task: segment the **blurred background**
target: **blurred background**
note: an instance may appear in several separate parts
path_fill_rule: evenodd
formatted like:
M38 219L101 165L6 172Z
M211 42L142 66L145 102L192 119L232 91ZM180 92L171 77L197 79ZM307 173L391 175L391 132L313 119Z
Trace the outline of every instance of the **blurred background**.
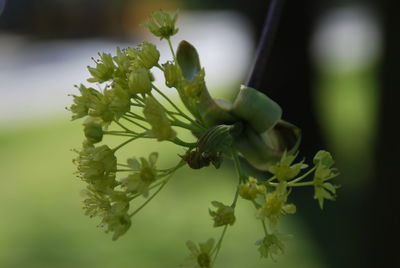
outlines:
M212 228L207 210L212 200L229 201L235 185L235 174L229 162L218 170L206 169L202 171L182 170L166 188L133 222L131 230L116 243L97 226L98 221L82 215L80 190L85 186L73 174L75 168L70 160L76 156L69 150L79 147L82 140L81 122L71 122L69 113L64 109L72 101L68 94L77 94L72 85L84 82L88 76L87 67L98 52L115 52L116 47L134 46L146 39L156 43L162 53L161 62L170 58L166 45L148 34L140 25L152 11L160 9L171 11L180 10L178 25L180 31L173 39L174 46L183 38L196 46L206 73L206 81L213 96L230 98L234 95L247 76L270 1L145 0L0 0L0 213L0 267L177 267L188 254L184 244L189 239L202 242L220 232ZM399 220L395 216L398 206L394 184L397 174L395 153L400 149L396 139L400 134L395 125L398 119L394 110L400 76L395 72L400 58L398 27L400 20L391 1L343 0L316 0L287 1L284 9L261 89L283 107L285 119L301 127L304 133L300 152L309 161L317 150L325 148L333 153L341 173L336 182L342 185L336 202L327 202L324 211L320 211L311 189L299 189L290 196L298 205L298 214L284 218L282 231L294 236L287 244L286 253L273 261L260 259L254 243L262 235L251 206L240 201L238 221L229 231L217 263L217 267L322 267L400 267L396 248L390 242L397 242ZM123 156L144 156L152 149L160 152L162 165L172 165L178 151L170 145L136 143ZM177 96L158 79L158 83L170 96Z

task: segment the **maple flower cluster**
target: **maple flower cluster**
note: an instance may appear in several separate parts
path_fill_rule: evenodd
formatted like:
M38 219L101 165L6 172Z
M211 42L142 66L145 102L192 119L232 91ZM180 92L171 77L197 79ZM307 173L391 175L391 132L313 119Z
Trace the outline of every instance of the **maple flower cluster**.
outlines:
M205 70L201 66L197 50L186 41L181 41L176 53L169 39L179 31L176 27L177 14L172 16L162 11L155 11L144 25L156 36L167 41L173 58L165 63L160 63L160 53L154 44L145 42L134 48L117 48L115 55L99 53L94 66L87 66L91 77L86 81L97 84L100 90L82 84L77 87L80 95L72 95L73 103L69 108L73 120L84 118L83 131L85 139L74 160L77 167L76 175L88 185L83 192L85 198L83 202L86 215L100 218L100 226L113 234L112 239L116 240L128 231L133 217L155 197L170 180L177 170L185 165L196 170L211 165L219 169L224 159L231 159L238 174L238 184L231 204L214 201L209 212L215 228L222 228L221 235L217 241L212 238L198 245L191 241L186 242L191 254L183 266L208 268L213 266L222 246L223 239L229 227L236 223L235 211L239 197L252 203L255 209L255 218L262 223L263 237L256 242L260 256L273 259L274 255L284 251L284 244L277 229L282 216L296 212L296 205L289 202L289 196L293 189L304 186L314 187L314 196L322 210L325 199L334 200L338 186L330 182L338 173L330 153L326 151L318 151L313 160L314 166L305 171L309 167L303 161L295 162L300 141L300 130L295 126L283 120L281 107L268 97L255 89L243 86L233 102L211 98L205 82ZM184 149L186 154L178 156L176 165L166 169L161 169L156 165L160 154L150 151L147 157L132 157L122 161L118 155L120 149L138 140L143 141L147 139L170 142ZM166 87L176 89L182 103L178 105L154 84L153 69L159 69L164 75ZM270 174L260 178L249 177L242 167L241 161L246 161L254 168ZM113 148L105 144L106 136L118 136L124 141ZM177 127L192 132L194 141L186 141L179 138ZM313 174L312 180L306 180Z

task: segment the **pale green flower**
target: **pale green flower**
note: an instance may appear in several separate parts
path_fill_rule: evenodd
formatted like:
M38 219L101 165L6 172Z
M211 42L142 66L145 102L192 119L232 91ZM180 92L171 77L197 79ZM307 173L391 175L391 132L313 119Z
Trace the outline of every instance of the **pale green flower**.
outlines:
M168 39L172 36L175 35L178 31L178 30L175 26L178 14L176 13L172 18L169 14L162 11L156 11L152 13L152 14L149 18L148 22L142 25L143 26L148 28L152 34L153 34L161 39L166 38L164 39Z
M102 145L98 147L94 147L93 145L85 145L79 153L79 157L74 160L78 167L78 171L80 175L85 181L92 182L96 180L99 180L116 171L117 160L114 154L114 151L110 149L107 145Z
M169 61L162 65L164 69L164 73L165 81L166 86L171 87L169 88L173 87L177 88L181 82L183 78L181 71L178 65L175 64Z
M279 239L278 235L274 234L267 234L265 237L257 241L256 244L258 246L258 250L261 256L261 257L274 259L274 255L276 255L280 253L284 253L284 246L283 242Z
M131 96L135 96L137 94L142 93L140 94L150 93L151 89L152 89L151 76L149 72L146 68L142 67L141 67L136 70L130 73L128 79L128 90Z
M340 187L325 181L338 175L337 170L333 168L331 168L335 163L330 153L326 151L320 150L315 156L313 162L317 167L315 172L313 181L314 183L314 199L317 199L319 204L320 208L323 209L324 201L325 199L330 200L335 200L336 189Z
M235 221L234 208L230 207L232 206L227 206L220 202L216 201L211 201L212 205L218 209L215 211L213 211L209 209L209 213L213 219L214 223L214 227L217 227L227 225L233 225Z
M168 118L164 107L152 96L148 96L145 100L145 106L143 110L143 113L147 121L152 127L151 131L155 138L160 141L162 140L166 140L174 138L176 136L176 132L172 129L171 124Z
M102 83L108 81L112 79L115 67L111 54L102 53L102 54L99 53L100 58L96 63L96 68L88 66L87 68L92 76L93 77L86 80L89 82L97 82Z
M244 184L242 183L239 187L239 193L242 198L249 200L253 200L260 194L264 194L266 193L266 189L264 185L259 185L257 179L253 178L254 177L249 177L247 182Z
M130 175L126 178L121 181L121 183L125 190L130 193L143 195L144 197L148 197L149 193L149 187L152 183L156 181L157 177L156 162L158 158L158 153L153 152L149 155L148 159L140 158L140 162L134 158L128 159L128 166L134 170L134 173Z
M295 177L300 173L301 169L307 168L308 167L305 163L304 165L302 160L301 162L291 165L297 156L297 154L293 155L288 155L286 151L285 151L282 157L279 162L278 162L274 165L270 167L269 167L268 171L275 175L278 180L281 181L285 181L291 179Z
M211 252L213 248L215 243L214 239L210 238L207 242L203 243L199 243L198 247L194 242L190 241L187 241L186 245L189 250L191 254L190 255L186 260L182 267L189 268L211 268L212 266Z
M261 206L258 210L257 215L258 218L261 219L267 218L272 225L276 225L281 215L292 214L296 213L296 206L293 204L287 204L288 193L285 184L280 184L274 191L266 194L265 202Z

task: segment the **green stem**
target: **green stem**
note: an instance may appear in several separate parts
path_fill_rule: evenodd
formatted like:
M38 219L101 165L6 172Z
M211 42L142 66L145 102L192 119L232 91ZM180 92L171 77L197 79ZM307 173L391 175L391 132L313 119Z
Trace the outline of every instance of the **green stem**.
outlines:
M183 161L180 161L176 167L162 183L160 183L161 185L146 201L133 212L128 216L132 217L136 214L148 204L158 193L162 190L172 177L175 174L176 170L177 170L185 164Z
M266 223L265 225L265 220L261 220L262 225L265 235L266 236L270 235L269 234L267 230Z
M148 128L142 125L141 124L130 119L125 116L122 117L122 118L138 126L147 131L148 130L149 130Z
M245 180L247 177L248 176L244 175L240 161L240 160L236 151L232 148L232 152L231 153L234 163L235 167L239 177L239 181L241 182L245 182Z
M154 85L153 84L153 89L157 92L169 103L173 106L173 107L179 114L180 115L192 123L198 125L195 121L184 113L178 106L173 103L173 101Z
M180 139L176 137L175 138L168 140L178 145L190 148L193 148L197 146L197 143L190 143L183 141Z
M175 119L174 121L171 121L171 125L173 126L177 126L188 130L190 131L201 132L204 130L201 128L199 128L193 125L185 123L179 120Z
M288 186L292 184L294 184L302 180L310 174L316 169L316 166L314 166L314 167L307 171L306 173L299 177L289 182L288 181Z
M167 39L169 47L171 51L174 61L177 63L177 59L172 45L170 38Z
M114 153L115 152L122 147L127 144L134 140L139 138L141 136L135 136L137 137L132 137L134 138L129 139L126 141L122 143L113 149Z
M225 225L221 235L217 243L215 249L211 252L211 256L215 251L215 255L213 259L212 264L214 264L216 260L220 250L221 246L222 243L228 227L230 225Z
M119 122L115 120L112 120L122 128L128 132L134 134L138 134L136 132L129 129L123 125Z

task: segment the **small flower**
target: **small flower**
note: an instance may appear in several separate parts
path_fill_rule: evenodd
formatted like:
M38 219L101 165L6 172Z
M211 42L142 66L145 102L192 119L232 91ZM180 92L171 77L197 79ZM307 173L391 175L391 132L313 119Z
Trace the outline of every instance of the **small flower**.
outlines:
M301 170L302 169L307 168L307 165L302 163L304 162L302 161L293 165L292 164L293 162L297 156L297 154L293 155L287 155L287 152L285 151L282 157L279 162L269 168L269 171L280 181L285 181L293 178L297 176Z
M93 145L84 145L83 149L79 153L79 157L73 161L78 165L78 170L81 176L85 181L92 182L96 180L99 180L116 171L117 160L114 154L114 151L110 149L107 145L103 145L98 147L94 147Z
M211 268L212 266L211 252L213 248L215 243L214 239L210 238L207 242L203 243L199 243L199 248L194 242L190 241L187 241L186 245L189 250L191 253L189 257L182 266L182 267L193 268Z
M152 127L151 132L159 141L164 140L172 139L176 136L176 132L171 128L171 124L166 114L164 107L152 96L148 96L145 100L145 106L143 110L143 113L146 119L151 126Z
M107 106L109 110L113 115L113 119L117 120L125 114L130 111L130 104L131 106L130 98L127 92L124 90L120 88L116 87L105 91L105 99L108 105Z
M217 208L217 210L215 211L209 210L209 214L210 214L214 221L214 227L217 227L227 225L233 225L235 221L234 208L230 207L232 206L227 206L222 203L217 201L212 201L214 202L211 202L213 206Z
M149 72L146 68L142 67L141 67L136 70L130 73L128 79L128 90L131 96L133 96L140 93L143 94L148 93L151 91L152 85L151 80L151 76Z
M83 194L87 197L84 201L85 214L91 217L97 216L103 219L99 225L100 227L107 226L106 232L113 232L113 240L117 239L122 235L130 228L131 222L130 217L127 213L129 209L129 203L125 195L114 191L109 194L102 193L97 191L93 188L89 186Z
M249 177L247 183L245 184L242 183L239 187L239 193L242 198L249 200L253 200L260 194L264 194L266 193L266 189L264 185L259 185L257 179L253 178L254 177Z
M102 127L101 122L98 118L88 117L83 124L84 126L84 134L87 139L90 143L97 143L101 141L103 137L103 131Z
M164 39L168 39L172 36L175 35L178 31L178 30L175 26L178 14L176 13L172 18L169 14L162 11L155 11L157 12L153 12L149 19L147 23L143 24L143 26L148 28L152 34L153 34L161 39L166 38Z
M107 213L104 217L100 225L101 226L107 225L107 229L106 232L113 232L112 240L116 240L125 233L129 229L131 225L131 221L130 217L127 213L129 206L129 202L115 202Z
M314 199L317 199L319 204L320 208L323 209L324 201L326 199L331 200L335 200L336 189L340 187L325 181L334 177L338 175L335 169L331 168L335 162L329 152L320 150L315 156L313 162L317 167L315 172L313 181L314 183Z
M126 56L126 51L119 48L117 48L116 52L116 56L114 56L114 60L117 65L117 69L115 71L114 76L124 78L129 71L131 65L131 61L127 55Z
M137 56L137 60L141 66L146 67L144 68L150 69L158 64L158 61L160 56L160 52L159 52L154 44L147 42L143 42L140 46L140 50Z
M164 69L164 71L165 83L167 87L173 87L177 88L183 78L181 71L178 65L175 64L171 62L166 62L166 63L162 65Z
M155 164L158 158L158 153L153 152L149 155L148 159L140 158L140 162L134 158L128 159L128 166L132 168L135 172L123 180L121 182L122 186L126 189L126 192L137 194L137 193L141 194L145 197L148 197L149 191L149 187L152 183L156 181L157 177L157 172Z
M259 209L257 213L257 217L261 219L268 218L271 224L276 225L280 216L288 214L294 214L296 211L296 206L293 204L288 204L286 203L288 195L287 190L285 184L279 184L274 192L267 193L265 201Z
M261 256L261 257L274 259L274 255L276 255L280 253L284 253L284 245L283 243L276 234L267 234L265 237L257 241L256 244L258 246L258 250Z
M78 119L88 115L89 108L91 108L93 104L97 99L101 98L101 93L96 90L97 89L92 88L88 88L81 84L78 88L81 94L81 96L72 95L74 104L72 104L69 108L73 115L72 116L72 120Z
M97 82L102 83L108 81L112 79L115 67L111 54L102 53L101 55L99 52L100 59L96 62L96 66L95 68L88 66L89 71L92 76L93 77L86 80L89 82Z

